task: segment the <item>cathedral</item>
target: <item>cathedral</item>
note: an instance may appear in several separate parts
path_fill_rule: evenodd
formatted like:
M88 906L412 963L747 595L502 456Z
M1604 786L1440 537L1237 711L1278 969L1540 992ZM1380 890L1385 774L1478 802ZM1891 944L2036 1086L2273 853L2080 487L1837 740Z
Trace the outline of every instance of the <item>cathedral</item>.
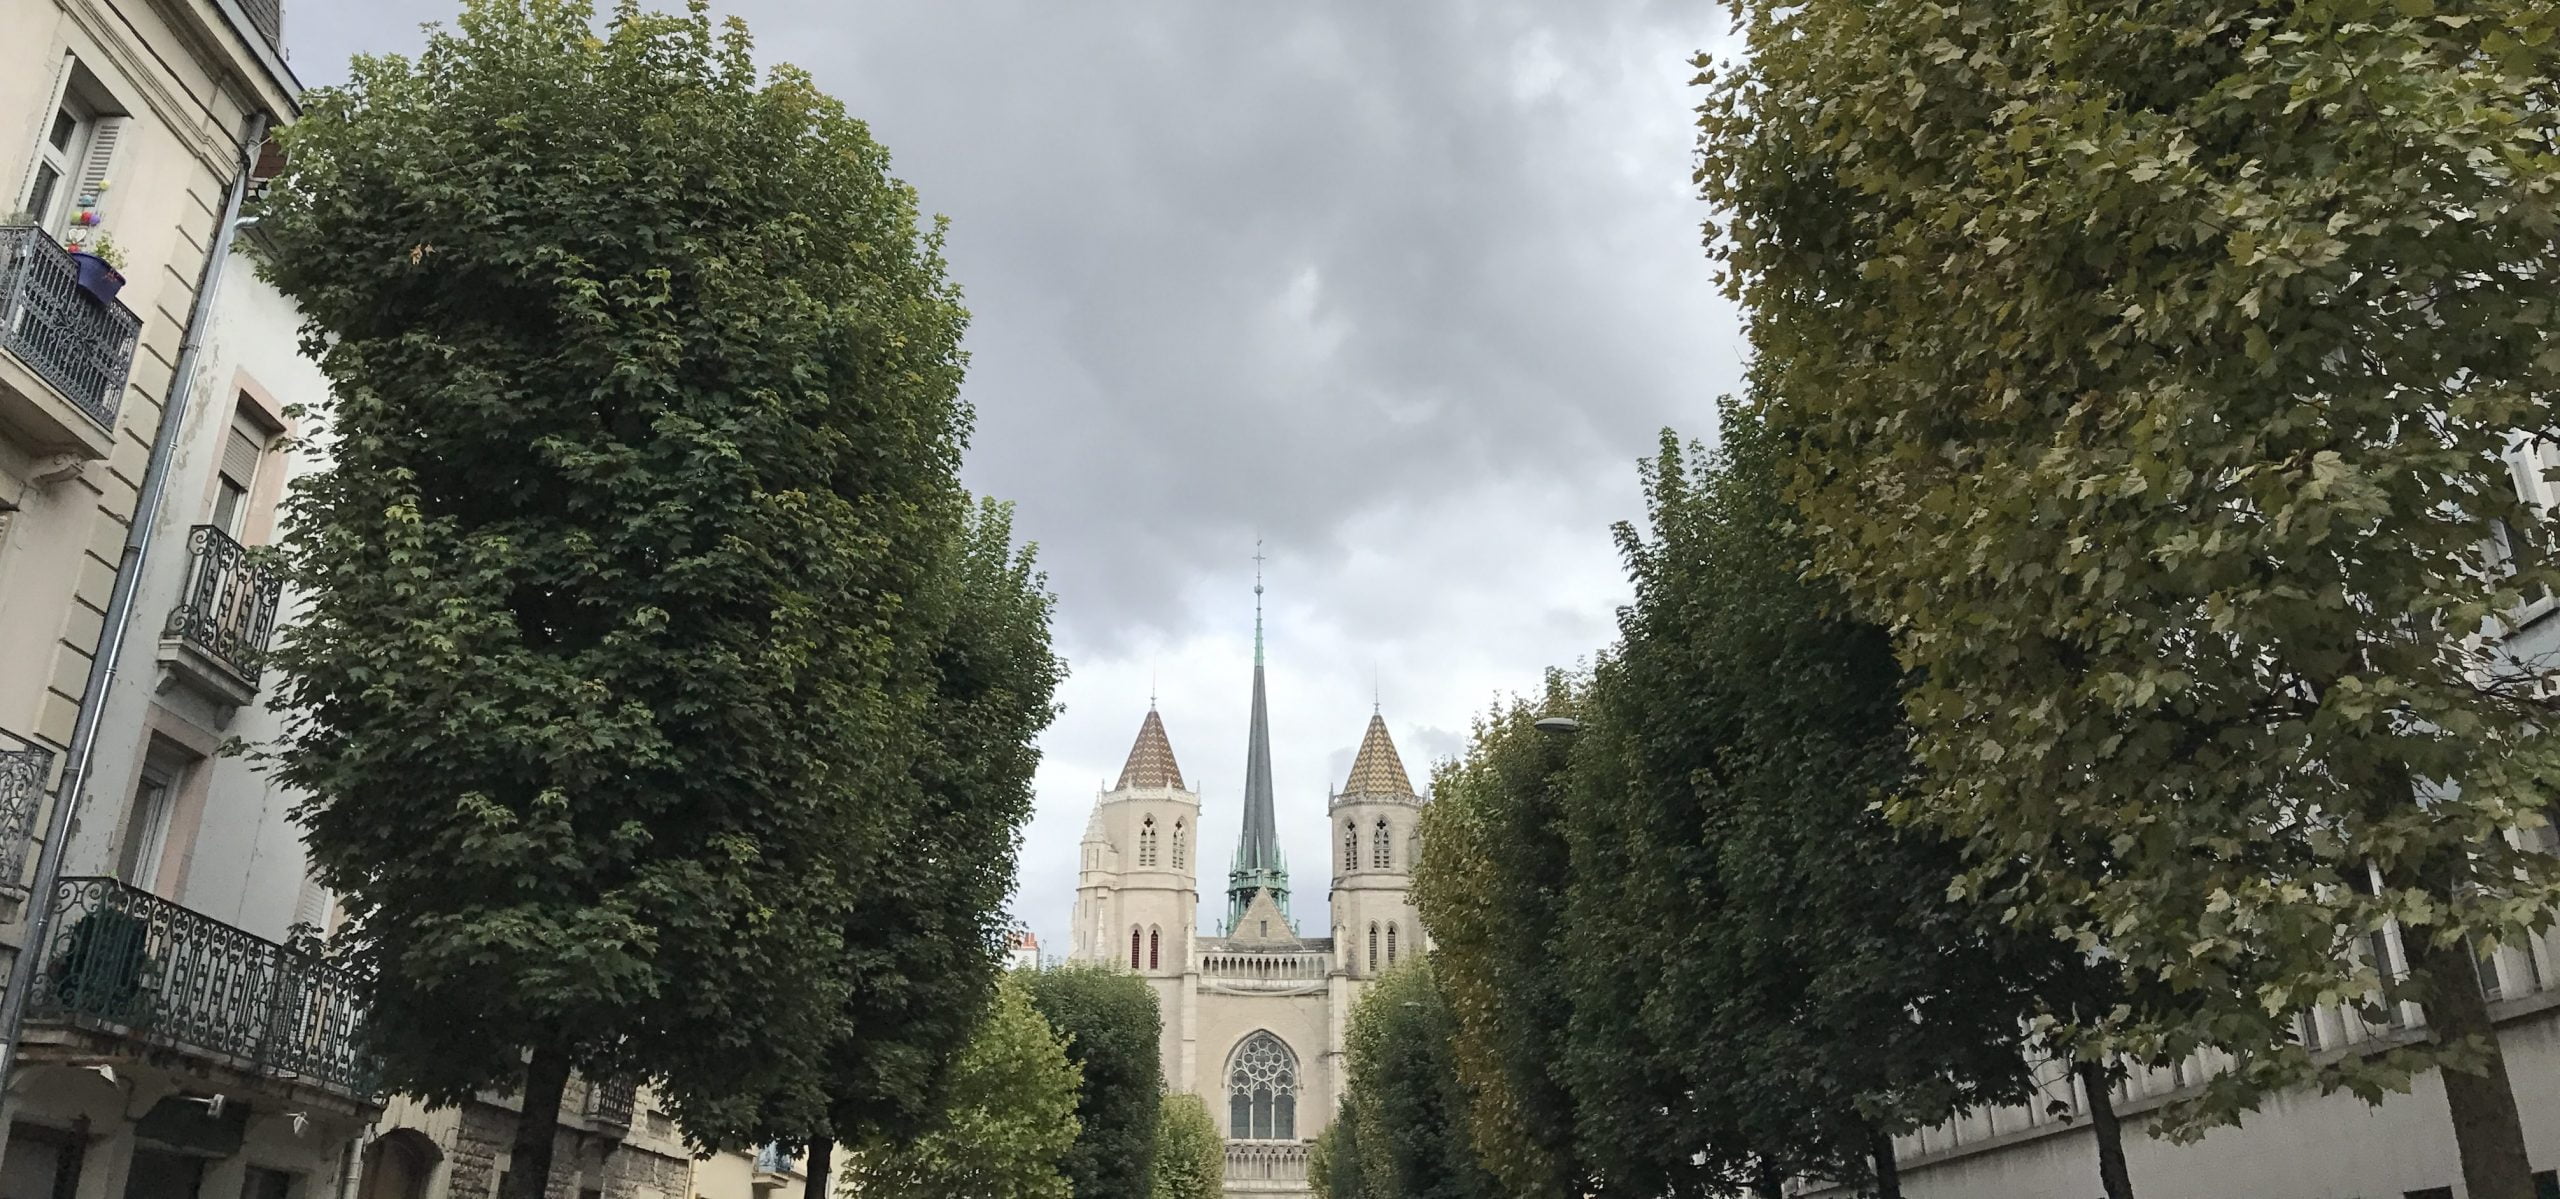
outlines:
M1070 957L1136 971L1155 989L1163 1016L1162 1059L1167 1088L1202 1096L1228 1136L1227 1194L1307 1194L1306 1146L1331 1120L1343 1093L1348 1012L1369 979L1426 946L1409 890L1422 805L1380 716L1373 714L1346 781L1328 803L1333 863L1329 928L1305 936L1289 915L1290 876L1277 839L1260 615L1257 611L1242 832L1229 871L1220 936L1198 935L1198 842L1203 794L1185 782L1160 713L1147 711L1117 783L1098 797L1082 843Z

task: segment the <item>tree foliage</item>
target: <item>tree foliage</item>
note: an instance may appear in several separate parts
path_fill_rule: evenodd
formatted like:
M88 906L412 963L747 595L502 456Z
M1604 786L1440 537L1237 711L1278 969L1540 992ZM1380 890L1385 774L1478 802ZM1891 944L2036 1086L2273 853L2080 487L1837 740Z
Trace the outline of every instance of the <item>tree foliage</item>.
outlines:
M1186 1093L1169 1093L1162 1097L1155 1139L1151 1192L1152 1199L1216 1199L1223 1194L1226 1144L1205 1102L1199 1096Z
M2487 562L2492 521L2529 529L2505 456L2519 433L2550 437L2560 368L2549 267L2560 173L2560 12L2537 0L2323 0L2277 7L2174 3L2132 11L2052 1L1743 3L1750 53L1711 74L1700 178L1724 214L1712 245L1751 321L1766 420L1800 449L1792 479L1822 567L1887 624L1922 681L1908 704L1932 785L1898 812L1970 840L1979 888L2029 923L2089 936L2202 1003L2110 1036L2142 1053L2216 1046L2233 1058L2188 1118L2230 1121L2271 1088L2311 1078L2369 1095L2442 1061L2472 1194L2528 1194L2511 1096L2469 972L2465 939L2510 940L2548 920L2560 869L2502 836L2539 821L2560 756L2543 664L2517 661L2472 636L2560 577ZM2416 952L2409 994L2430 1001L2429 1041L2318 1063L2294 1040L2297 1011L2376 992L2376 971L2345 951L2364 933L2396 924ZM2090 845L2114 854L2108 870L2084 869Z
M1356 1131L1350 1122L1338 1116L1313 1142L1309 1154L1309 1172L1311 1188L1318 1199L1363 1199L1366 1193L1361 1178L1361 1166Z
M1137 975L1103 966L1072 964L1027 975L1027 985L1033 1004L1067 1039L1069 1056L1082 1072L1076 1111L1081 1130L1063 1166L1078 1199L1143 1199L1148 1193L1162 1093L1160 1012L1154 991Z
M1066 1199L1074 1193L1060 1166L1079 1134L1075 1110L1080 1071L1067 1057L1065 1041L1034 1009L1024 984L1008 978L997 987L964 1049L957 1055L936 1108L916 1136L876 1136L851 1150L845 1171L852 1193L883 1199Z
M1346 1047L1347 1086L1337 1124L1347 1129L1333 1151L1357 1162L1361 1194L1377 1199L1488 1199L1505 1193L1476 1160L1466 1119L1467 1089L1459 1078L1453 1044L1454 1020L1435 980L1430 957L1391 970L1367 986L1352 1013Z
M793 70L759 79L743 28L617 6L602 37L582 0L475 0L415 58L359 59L348 86L311 93L266 217L274 279L306 314L305 341L334 386L329 468L302 481L286 555L310 607L275 653L291 725L279 759L324 881L344 897L388 1084L441 1101L521 1080L530 1126L544 1127L568 1071L656 1078L694 1134L718 1140L819 1119L854 979L843 939L855 900L876 898L922 805L967 808L968 855L1005 859L1020 800L1012 791L1052 671L1034 604L984 568L999 520L964 529L961 307L915 199L865 129ZM548 1136L518 1145L520 1190L539 1188ZM959 878L962 908L1002 887ZM951 655L985 659L983 690ZM905 946L871 945L873 960L907 962Z
M1594 671L1563 824L1573 848L1564 959L1579 1022L1566 1055L1591 1129L1615 1158L1646 1153L1660 1176L1696 1187L1758 1185L1774 1174L1860 1179L1890 1167L1888 1137L1974 1107L2025 1100L2030 1083L2024 1036L2042 985L2064 973L2077 956L2049 936L2010 933L1947 890L1962 865L1955 846L1933 835L1896 832L1878 811L1913 781L1900 705L1905 679L1884 630L1851 617L1828 587L1799 577L1804 553L1777 485L1782 450L1738 410L1727 409L1720 452L1694 463L1669 433L1647 477L1648 529L1619 528L1636 598L1620 615L1620 642ZM1651 1109L1676 1126L1615 1130ZM1660 1144L1626 1143L1626 1135L1667 1137Z
M1512 702L1479 720L1468 754L1438 767L1422 818L1423 853L1415 868L1414 899L1433 940L1432 963L1438 989L1452 1013L1456 1069L1473 1096L1465 1115L1477 1157L1515 1196L1567 1199L1585 1194L1573 1144L1574 1108L1557 1070L1569 1020L1568 979L1533 965L1547 960L1562 933L1567 863L1560 790L1567 745L1533 727L1539 716L1573 712L1573 679L1557 671L1549 676L1543 703Z

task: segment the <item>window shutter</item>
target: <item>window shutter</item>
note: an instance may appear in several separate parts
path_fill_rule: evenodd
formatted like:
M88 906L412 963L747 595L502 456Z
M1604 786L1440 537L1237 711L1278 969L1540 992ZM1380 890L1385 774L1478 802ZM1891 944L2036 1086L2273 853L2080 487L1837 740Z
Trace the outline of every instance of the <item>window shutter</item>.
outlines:
M116 151L129 118L124 116L102 116L97 118L74 189L76 201L81 205L95 207L101 204Z
M224 448L220 470L223 474L246 490L254 480L265 449L263 433L241 416L236 416Z

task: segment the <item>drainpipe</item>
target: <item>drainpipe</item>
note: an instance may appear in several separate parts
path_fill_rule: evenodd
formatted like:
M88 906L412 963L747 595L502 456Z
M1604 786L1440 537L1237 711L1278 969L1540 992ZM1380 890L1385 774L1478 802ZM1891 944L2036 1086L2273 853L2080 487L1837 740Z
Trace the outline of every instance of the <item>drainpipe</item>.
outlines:
M252 114L241 149L240 172L231 184L197 288L167 397L149 456L104 619L102 637L86 680L64 779L53 798L32 890L24 940L10 970L5 998L0 998L0 1083L14 1072L35 975L55 916L55 892L93 762L101 719L125 645L176 447L191 397L194 372L257 157L269 127L266 115Z

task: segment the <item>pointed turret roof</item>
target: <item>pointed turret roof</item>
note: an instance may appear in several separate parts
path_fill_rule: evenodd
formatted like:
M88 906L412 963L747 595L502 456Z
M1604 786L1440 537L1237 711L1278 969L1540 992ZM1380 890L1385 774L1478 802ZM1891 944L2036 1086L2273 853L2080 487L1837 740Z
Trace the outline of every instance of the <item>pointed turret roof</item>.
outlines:
M1152 706L1143 721L1115 789L1148 788L1184 789L1184 781L1158 712Z
M1414 797L1416 793L1381 715L1373 714L1343 790L1343 795L1360 795Z

